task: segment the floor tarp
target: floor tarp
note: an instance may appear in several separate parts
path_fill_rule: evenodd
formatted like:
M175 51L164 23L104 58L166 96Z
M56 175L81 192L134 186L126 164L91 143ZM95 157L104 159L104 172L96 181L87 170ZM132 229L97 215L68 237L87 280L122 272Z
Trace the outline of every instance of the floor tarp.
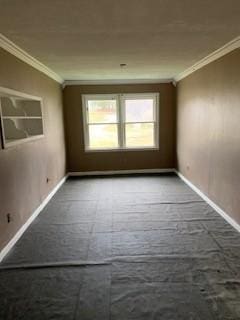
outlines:
M240 234L235 230L207 204L175 175L151 175L147 176L132 176L77 178L68 179L0 265L0 320L6 320L70 320L153 320L240 320Z

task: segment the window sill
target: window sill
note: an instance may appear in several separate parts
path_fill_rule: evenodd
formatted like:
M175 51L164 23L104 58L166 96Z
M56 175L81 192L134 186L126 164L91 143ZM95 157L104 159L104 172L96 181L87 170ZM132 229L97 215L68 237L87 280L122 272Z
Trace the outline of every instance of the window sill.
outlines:
M87 153L104 152L124 152L141 151L158 151L159 149L159 147L144 147L140 148L120 148L104 149L86 149L83 151Z

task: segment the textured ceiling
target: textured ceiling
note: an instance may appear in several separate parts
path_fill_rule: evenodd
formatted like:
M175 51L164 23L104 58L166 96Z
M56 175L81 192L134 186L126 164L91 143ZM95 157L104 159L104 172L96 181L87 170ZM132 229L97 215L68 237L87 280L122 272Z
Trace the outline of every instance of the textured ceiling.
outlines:
M240 35L240 0L234 0L75 0L0 0L0 32L65 79L158 79L171 78L192 65L199 60L231 40ZM126 63L128 67L120 68L119 63Z

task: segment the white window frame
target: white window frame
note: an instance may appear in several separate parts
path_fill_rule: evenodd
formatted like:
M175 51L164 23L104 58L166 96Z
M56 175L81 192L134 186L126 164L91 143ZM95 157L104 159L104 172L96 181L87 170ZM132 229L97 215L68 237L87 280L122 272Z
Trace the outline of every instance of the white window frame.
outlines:
M84 146L85 152L101 152L122 151L126 151L159 150L159 124L160 120L159 115L159 93L129 93L125 94L82 94L82 107L84 139ZM112 99L116 100L117 108L117 122L107 123L96 123L100 125L103 124L116 124L118 127L118 147L114 148L90 148L89 145L88 113L87 110L88 100L108 100ZM125 144L125 105L124 101L128 99L132 99L134 100L139 98L144 99L150 98L154 100L154 121L138 122L129 122L132 123L154 123L154 146L146 147L148 146L138 147L127 147Z

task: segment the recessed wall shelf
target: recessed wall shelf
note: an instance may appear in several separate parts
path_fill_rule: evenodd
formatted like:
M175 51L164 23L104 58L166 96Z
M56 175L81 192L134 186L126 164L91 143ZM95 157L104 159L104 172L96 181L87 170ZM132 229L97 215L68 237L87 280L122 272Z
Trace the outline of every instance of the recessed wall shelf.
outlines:
M6 148L31 140L43 137L44 133L43 123L42 108L42 99L38 97L19 92L9 89L0 87L0 105L1 127L1 132L3 147Z

